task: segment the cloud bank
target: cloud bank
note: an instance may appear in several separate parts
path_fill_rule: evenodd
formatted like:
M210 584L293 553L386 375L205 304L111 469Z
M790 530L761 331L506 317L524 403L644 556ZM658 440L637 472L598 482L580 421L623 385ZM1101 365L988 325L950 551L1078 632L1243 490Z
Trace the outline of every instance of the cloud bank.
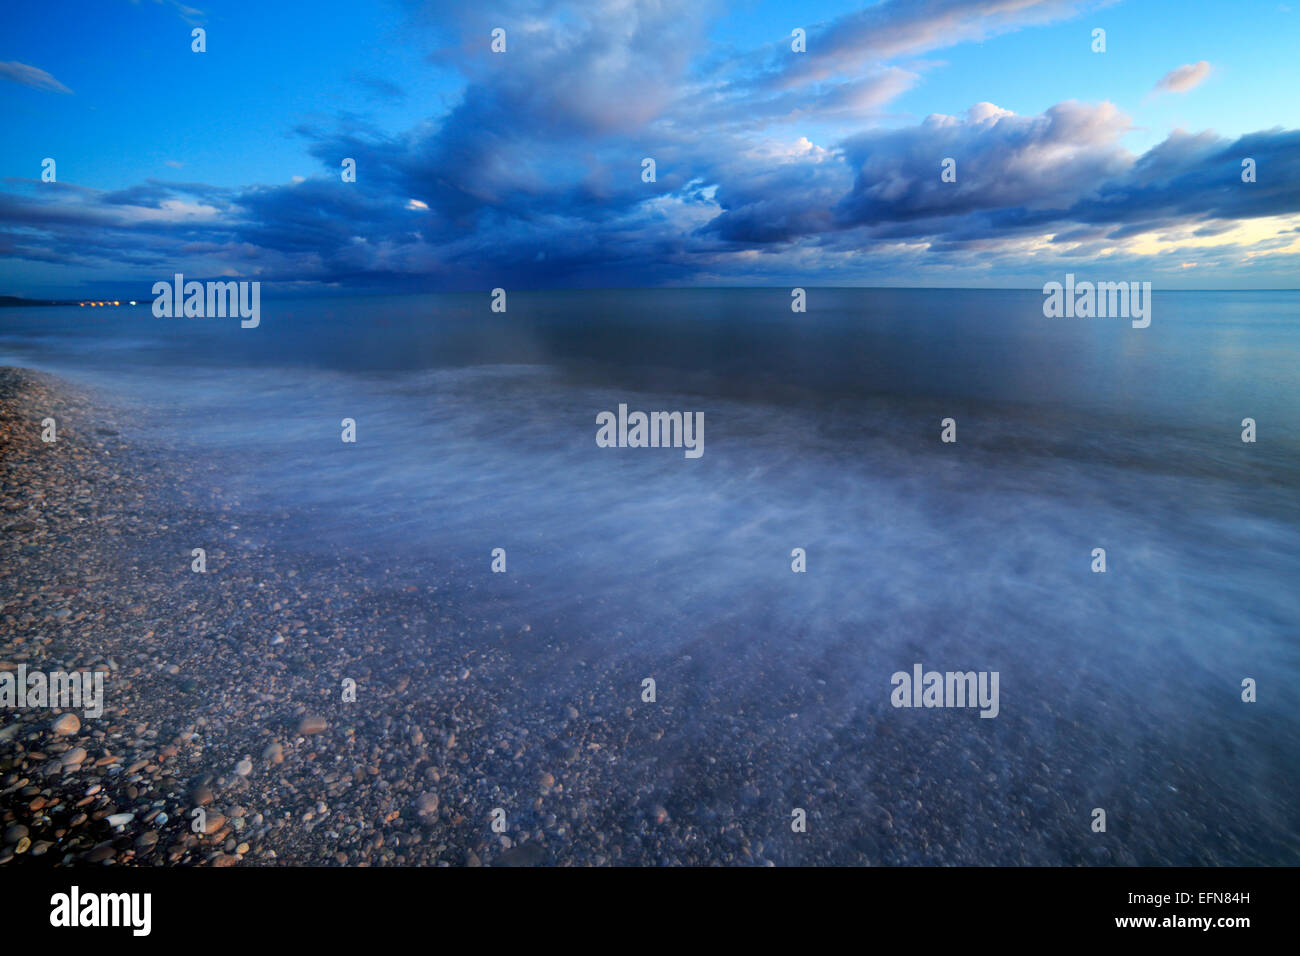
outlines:
M707 2L619 0L599 5L514 1L488 11L461 4L412 7L413 24L430 24L428 60L464 77L458 102L414 128L393 133L350 120L296 129L321 167L305 181L231 188L153 179L117 192L10 179L0 197L0 254L97 276L238 275L325 288L414 289L722 283L896 281L979 284L994 274L1013 284L1081 262L1141 263L1147 274L1203 269L1294 269L1300 211L1300 132L1277 128L1229 140L1210 132L1177 132L1139 156L1121 144L1133 123L1115 104L1067 101L1026 117L982 101L958 116L937 114L902 124L886 113L893 100L922 81L927 65L895 60L1075 16L1084 4L1027 0L891 0L807 29L807 53L793 53L788 37L756 50L716 50L706 39L715 8ZM1204 61L1167 74L1161 88L1186 92L1210 72ZM360 81L377 95L398 99L404 92L379 76ZM507 24L507 53L489 52L491 29ZM344 183L338 173L343 158L356 159L356 181ZM655 159L656 181L644 182L642 160ZM1255 161L1257 181L1243 182L1242 162ZM955 182L940 177L945 158L955 161Z

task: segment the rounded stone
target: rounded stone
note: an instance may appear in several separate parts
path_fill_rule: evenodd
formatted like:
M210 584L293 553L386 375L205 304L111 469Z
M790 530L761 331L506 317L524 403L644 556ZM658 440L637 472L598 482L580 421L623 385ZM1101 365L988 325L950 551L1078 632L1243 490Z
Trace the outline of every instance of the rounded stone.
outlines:
M51 731L57 735L64 736L74 734L80 730L81 726L81 722L79 717L74 713L70 712L61 715L51 725Z

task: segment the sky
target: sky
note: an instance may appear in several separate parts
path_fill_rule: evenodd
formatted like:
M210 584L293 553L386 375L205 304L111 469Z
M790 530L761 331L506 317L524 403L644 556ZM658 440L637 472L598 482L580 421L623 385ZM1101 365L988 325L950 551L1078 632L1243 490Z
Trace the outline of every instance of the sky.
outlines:
M272 294L712 285L1038 287L1069 272L1099 281L1151 281L1156 288L1300 288L1300 14L1289 3L899 0L872 3L691 0L385 2L180 3L169 0L51 2L7 9L0 48L0 294L46 297L137 295L170 276L260 279ZM355 160L355 182L340 175L346 158ZM505 52L493 52L493 30L504 31ZM1244 159L1254 160L1254 182L1243 182Z

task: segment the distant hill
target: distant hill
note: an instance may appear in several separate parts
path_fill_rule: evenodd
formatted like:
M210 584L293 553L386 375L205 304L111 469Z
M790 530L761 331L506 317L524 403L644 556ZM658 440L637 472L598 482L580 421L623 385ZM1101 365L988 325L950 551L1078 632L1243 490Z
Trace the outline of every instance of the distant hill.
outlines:
M0 296L0 307L14 307L23 306L27 307L38 306L47 306L68 305L77 304L77 300L52 300L30 299L14 296Z
M0 297L0 307L25 307L48 306L62 306L77 305L83 302L97 301L93 299L71 300L58 300L36 299L5 295ZM120 300L123 305L125 301Z

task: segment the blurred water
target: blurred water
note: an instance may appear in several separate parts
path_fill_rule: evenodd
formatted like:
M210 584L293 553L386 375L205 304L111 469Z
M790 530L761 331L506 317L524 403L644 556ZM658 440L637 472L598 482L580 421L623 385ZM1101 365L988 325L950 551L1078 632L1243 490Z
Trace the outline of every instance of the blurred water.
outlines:
M1150 329L1133 330L1125 319L1044 319L1039 292L943 290L810 290L808 313L791 314L787 289L511 293L506 316L489 312L487 295L264 300L261 328L243 331L236 319L155 320L146 308L0 310L0 362L46 369L107 390L138 415L139 434L192 455L219 455L249 514L291 512L301 533L279 547L381 557L390 567L486 571L492 547L508 549L509 574L483 574L479 586L503 619L552 622L593 661L674 659L686 654L717 705L782 708L789 689L824 681L811 717L818 728L858 725L866 718L925 719L888 708L889 674L912 666L1001 672L1002 717L965 725L971 735L1001 734L1013 754L1070 753L1095 786L1132 771L1114 750L1154 740L1172 760L1241 785L1212 798L1278 858L1296 861L1297 699L1300 604L1300 435L1296 397L1300 294L1288 292L1156 293ZM677 449L598 449L594 416L623 402L633 409L705 412L705 455L690 461ZM1261 699L1247 719L1237 696L1243 675L1260 681ZM938 441L942 417L957 419L958 444ZM1089 572L1093 547L1107 549L1109 573ZM807 549L809 573L790 573L793 547ZM357 445L339 442L342 418L357 420ZM1242 444L1240 421L1259 422L1259 443ZM1261 748L1256 713L1271 721L1272 744ZM1141 783L1155 792L1171 783L1159 774Z

